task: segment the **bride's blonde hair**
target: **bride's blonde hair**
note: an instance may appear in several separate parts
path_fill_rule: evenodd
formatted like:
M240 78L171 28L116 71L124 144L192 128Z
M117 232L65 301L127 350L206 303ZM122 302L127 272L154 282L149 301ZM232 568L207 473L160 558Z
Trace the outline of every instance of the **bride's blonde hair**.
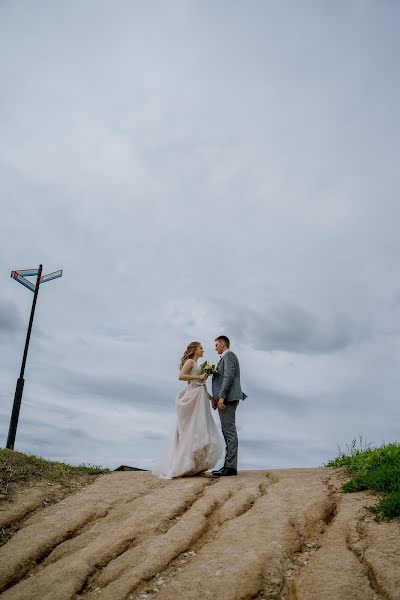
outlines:
M201 344L201 343L197 341L192 341L187 347L181 359L179 367L181 369L186 361L194 356L196 350Z

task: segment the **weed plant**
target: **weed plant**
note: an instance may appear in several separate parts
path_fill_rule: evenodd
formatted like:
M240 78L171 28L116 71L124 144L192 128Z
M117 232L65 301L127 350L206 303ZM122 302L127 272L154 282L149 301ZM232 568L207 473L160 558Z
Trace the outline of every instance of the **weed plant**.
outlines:
M84 465L74 466L61 462L50 461L37 456L22 453L6 449L0 449L0 497L7 497L11 489L18 483L27 483L34 480L45 479L54 482L66 483L86 476L94 476L109 471L101 467L90 465Z
M400 443L394 443L385 444L373 449L360 438L358 442L355 438L351 444L346 446L346 451L339 450L338 456L326 464L331 467L344 467L348 469L351 479L342 486L342 492L354 492L364 490L374 490L382 495L376 505L367 507L375 516L377 520L390 519L400 516Z

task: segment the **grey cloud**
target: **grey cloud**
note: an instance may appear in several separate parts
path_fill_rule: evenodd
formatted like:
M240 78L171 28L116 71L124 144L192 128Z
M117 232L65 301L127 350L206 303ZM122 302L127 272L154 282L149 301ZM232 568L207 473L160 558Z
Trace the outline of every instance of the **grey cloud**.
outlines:
M258 455L261 453L266 456L271 455L279 455L285 458L292 458L305 443L301 440L297 440L292 437L287 436L283 433L279 440L268 440L264 438L253 439L249 438L245 438L241 439L241 445L244 449L249 451Z
M2 299L0 297L0 334L7 335L13 337L17 334L21 332L26 326L24 321L16 304L12 300Z
M148 441L152 443L156 442L165 441L166 437L165 431L164 433L160 433L154 432L148 430L144 430L142 431L141 432L141 438L146 441Z
M299 305L283 302L265 303L264 308L259 307L258 310L251 308L251 299L248 305L235 305L230 302L223 302L223 306L217 307L224 330L230 333L238 342L249 346L257 350L268 351L283 351L293 353L316 354L322 354L340 351L365 337L366 333L357 326L344 318L318 315L318 309L313 312Z
M161 390L154 386L137 383L128 374L124 377L110 375L106 376L100 372L96 374L70 370L59 366L53 368L48 372L43 372L40 378L45 384L55 391L59 390L66 394L70 394L79 398L84 402L91 402L94 397L100 398L104 402L110 403L135 405L149 407L157 407L158 410L167 408L168 399L173 397L174 387Z
M319 448L312 451L307 447L302 439L296 439L296 436L287 436L284 431L278 440L256 439L242 439L240 443L241 452L243 459L248 462L250 468L285 468L293 466L294 457L300 457L296 459L296 466L311 466L315 467L322 466L325 458L323 450ZM333 456L332 454L327 456Z
M244 402L255 403L261 407L267 406L269 410L273 410L284 413L289 413L293 416L302 416L310 413L312 409L312 404L311 400L304 396L291 394L275 389L271 386L267 385L261 385L251 381L245 386L245 393L249 396Z
M60 442L71 444L75 444L83 439L89 439L96 440L95 436L90 435L86 430L73 427L65 427L59 426L45 427L40 423L41 422L23 419L21 423L19 434L23 435L25 443L27 442L33 446L38 446L43 447L51 451L60 446Z
M279 3L177 2L167 3L33 2L0 2L0 68L2 76L0 159L1 189L0 252L0 392L3 415L13 398L30 306L30 293L9 280L9 269L44 263L46 273L63 267L64 277L48 285L40 295L28 365L18 442L22 448L82 462L97 460L150 464L173 422L177 363L187 340L202 339L208 359L214 359L213 337L221 332L231 335L241 360L244 388L250 398L241 404L237 422L246 440L259 425L258 445L243 446L242 466L277 465L312 464L358 432L361 406L364 433L373 441L398 433L398 342L400 327L398 305L399 203L400 172L398 168L400 81L398 65L400 4L353 1L345 3ZM245 373L252 360L260 366ZM23 427L37 417L42 423Z
M95 332L122 342L131 343L139 340L140 338L138 334L134 334L123 329L119 328L106 328L102 327L104 328L99 328L97 332ZM83 343L86 342L82 339Z

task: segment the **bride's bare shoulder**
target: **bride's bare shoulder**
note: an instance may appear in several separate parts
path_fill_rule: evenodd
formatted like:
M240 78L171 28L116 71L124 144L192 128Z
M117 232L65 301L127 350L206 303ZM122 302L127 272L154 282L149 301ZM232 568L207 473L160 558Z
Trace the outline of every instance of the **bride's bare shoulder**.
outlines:
M182 369L183 369L186 371L191 369L196 364L194 360L190 358L185 361L186 362L182 365Z

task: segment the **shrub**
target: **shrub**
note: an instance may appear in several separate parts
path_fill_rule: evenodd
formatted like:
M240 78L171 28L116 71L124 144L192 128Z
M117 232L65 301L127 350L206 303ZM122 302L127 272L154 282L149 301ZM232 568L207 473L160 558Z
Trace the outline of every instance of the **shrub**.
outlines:
M358 442L354 439L345 452L340 449L337 457L328 462L327 466L336 467L344 467L348 469L351 479L342 486L342 492L352 492L366 490L375 490L383 495L377 504L367 508L374 514L378 520L385 518L389 519L400 516L400 443L394 443L385 444L376 448L370 448L360 437Z
M25 483L39 479L46 479L50 481L65 482L76 480L83 477L94 476L107 472L108 469L91 465L84 465L74 466L60 462L50 461L34 455L25 454L12 450L4 449L0 449L0 489L1 497L8 497L12 488L17 484Z

